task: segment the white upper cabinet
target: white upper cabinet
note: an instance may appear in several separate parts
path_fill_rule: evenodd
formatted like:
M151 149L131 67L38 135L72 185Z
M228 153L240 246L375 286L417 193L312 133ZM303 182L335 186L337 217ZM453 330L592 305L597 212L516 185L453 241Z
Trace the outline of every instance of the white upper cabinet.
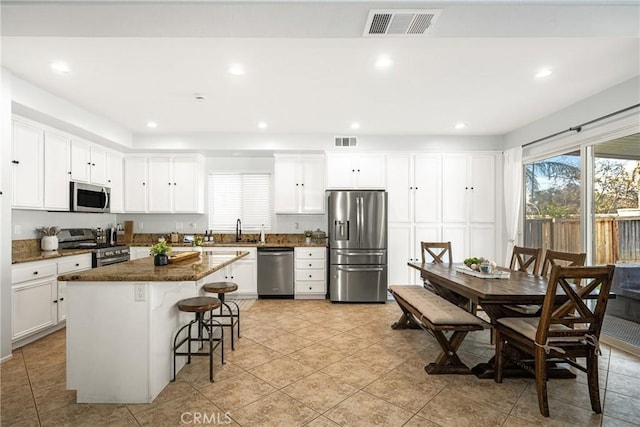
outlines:
M79 139L74 139L71 143L71 179L74 181L90 183L98 185L107 185L107 153L106 149L86 141Z
M392 172L387 175L388 205L388 214L389 222L439 222L441 218L440 212L441 178L441 156L436 154L390 154L387 158L387 170Z
M203 183L204 177L204 171L202 158L197 157L177 157L172 159L172 186L173 212L196 212L200 213L204 211L203 201L204 187Z
M106 186L110 188L110 206L111 212L120 213L124 211L124 173L123 156L119 153L111 151L107 151L107 173Z
M148 175L148 208L150 212L171 212L172 208L172 185L170 173L171 158L154 158L152 157L147 159Z
M69 211L70 207L69 198L70 158L70 137L47 131L44 131L44 208L48 210Z
M191 155L182 157L131 157L125 158L125 212L170 213L174 212L195 213L202 213L204 208L203 197L204 192L203 181L204 170L202 157Z
M124 198L124 208L125 212L146 212L147 208L147 162L145 157L126 157L124 160L124 181L125 185Z
M337 153L327 153L327 188L332 189L384 189L386 183L385 162L385 158L384 154L370 153L346 154Z
M496 159L494 154L480 154L462 155L444 155L443 160L443 206L442 213L444 222L494 222L496 215L495 200L496 170Z
M275 189L274 205L275 213L324 213L325 167L324 156L318 155L274 155L274 183Z
M13 172L13 201L12 206L16 208L42 208L44 199L43 180L44 165L43 144L43 131L37 127L30 124L19 121L13 121L13 156L12 160Z

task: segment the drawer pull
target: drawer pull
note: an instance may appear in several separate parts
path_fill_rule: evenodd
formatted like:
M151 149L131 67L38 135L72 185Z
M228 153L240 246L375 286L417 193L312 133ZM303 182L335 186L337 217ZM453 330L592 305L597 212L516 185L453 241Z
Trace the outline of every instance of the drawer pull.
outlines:
M309 278L312 278L312 275L309 275Z
M312 267L312 264L309 264L309 267Z
M75 266L78 267L81 265L78 263L76 263Z
M34 271L33 273L34 275L38 275L38 271Z

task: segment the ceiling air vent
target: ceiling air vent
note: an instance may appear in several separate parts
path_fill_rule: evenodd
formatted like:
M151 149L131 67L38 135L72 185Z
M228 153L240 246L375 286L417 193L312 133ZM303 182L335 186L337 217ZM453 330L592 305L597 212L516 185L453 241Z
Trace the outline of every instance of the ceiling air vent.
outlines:
M425 35L438 18L442 11L435 9L413 10L401 10L370 10L367 19L363 35L366 37L383 37L418 36Z
M351 136L352 137L347 137L337 136L339 137L335 137L335 147L355 147L357 144L357 137Z

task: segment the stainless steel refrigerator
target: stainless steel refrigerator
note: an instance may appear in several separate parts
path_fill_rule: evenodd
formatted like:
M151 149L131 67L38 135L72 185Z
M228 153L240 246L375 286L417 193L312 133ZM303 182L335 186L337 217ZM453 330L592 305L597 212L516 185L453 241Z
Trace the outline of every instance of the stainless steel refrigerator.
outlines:
M347 190L343 191L328 191L328 221L330 254L329 283L329 291L331 302L385 302L387 297L387 192L380 190Z

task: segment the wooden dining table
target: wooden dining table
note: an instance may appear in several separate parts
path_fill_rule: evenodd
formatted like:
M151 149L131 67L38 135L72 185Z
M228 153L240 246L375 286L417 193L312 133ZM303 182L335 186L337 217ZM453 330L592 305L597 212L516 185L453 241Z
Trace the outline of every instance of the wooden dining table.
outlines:
M510 273L507 278L491 278L477 277L458 271L465 268L464 264L428 263L408 262L409 267L419 270L422 278L427 280L434 288L439 295L460 306L466 307L471 311L475 311L475 307L480 306L490 319L490 323L494 326L498 318L518 316L517 312L508 308L509 305L542 305L547 291L547 278L523 272L501 268L497 270ZM493 358L487 362L476 365L472 370L479 378L493 378ZM566 369L558 370L550 369L549 376L575 379L575 375ZM526 374L519 368L505 369L505 376L522 376ZM561 303L565 301L564 293L559 290L556 302Z

